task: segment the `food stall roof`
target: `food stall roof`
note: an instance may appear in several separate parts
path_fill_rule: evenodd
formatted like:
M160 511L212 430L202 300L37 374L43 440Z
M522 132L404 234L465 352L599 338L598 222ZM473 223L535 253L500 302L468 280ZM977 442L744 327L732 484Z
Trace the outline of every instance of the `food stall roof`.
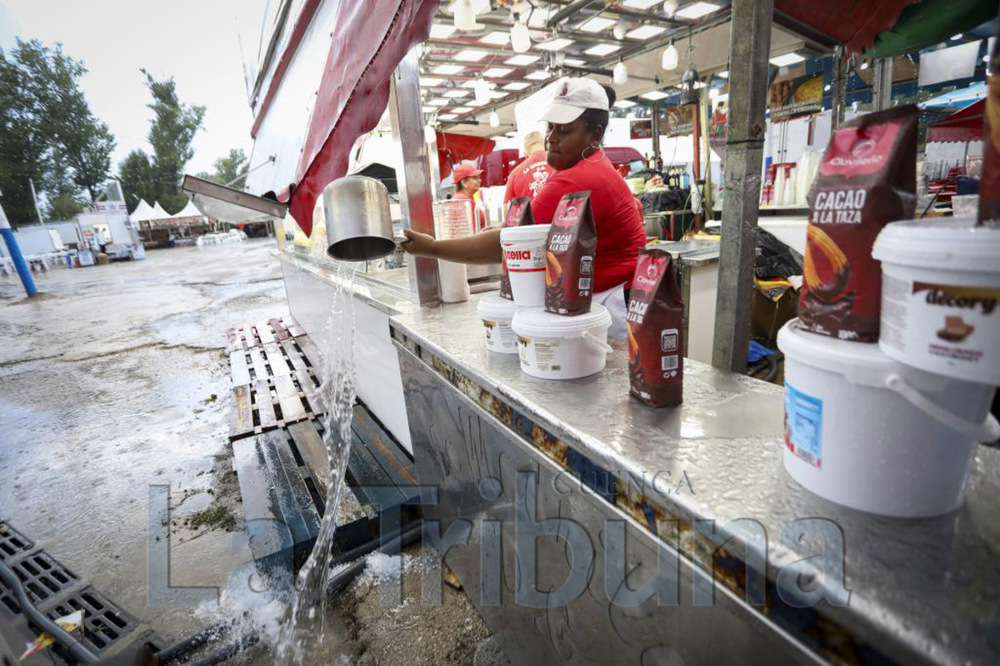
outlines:
M952 91L932 98L917 105L923 110L952 108L957 109L961 109L985 98L987 93L987 88L986 83L981 81L964 88Z
M140 199L139 203L133 212L129 216L132 221L135 222L143 221L151 219L155 214L154 208L147 203L144 199Z
M986 105L986 99L981 99L976 102L930 126L927 133L927 142L962 142L983 140L984 116Z

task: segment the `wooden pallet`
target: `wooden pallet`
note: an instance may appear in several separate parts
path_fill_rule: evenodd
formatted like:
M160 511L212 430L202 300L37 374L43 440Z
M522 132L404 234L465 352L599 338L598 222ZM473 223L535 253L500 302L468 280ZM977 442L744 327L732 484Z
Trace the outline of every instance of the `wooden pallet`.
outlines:
M300 421L314 419L325 411L318 385L313 374L302 370L297 370L289 374L276 376L233 387L233 405L230 422L230 441L256 435Z
M228 345L226 351L244 350L265 345L274 342L280 342L305 335L305 331L291 315L265 320L242 327L231 329L227 332Z

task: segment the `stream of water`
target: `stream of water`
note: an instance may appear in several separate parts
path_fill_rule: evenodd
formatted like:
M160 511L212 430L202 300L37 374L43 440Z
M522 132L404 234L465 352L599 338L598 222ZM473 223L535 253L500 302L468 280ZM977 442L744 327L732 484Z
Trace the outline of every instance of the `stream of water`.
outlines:
M298 573L292 598L276 647L278 662L301 664L312 654L320 653L326 634L325 622L331 553L344 477L352 438L353 409L356 393L354 353L354 339L356 323L353 299L354 263L337 262L335 270L334 291L324 335L316 341L324 351L324 367L320 369L320 393L325 413L323 417L323 438L329 462L324 513L319 534L310 556Z

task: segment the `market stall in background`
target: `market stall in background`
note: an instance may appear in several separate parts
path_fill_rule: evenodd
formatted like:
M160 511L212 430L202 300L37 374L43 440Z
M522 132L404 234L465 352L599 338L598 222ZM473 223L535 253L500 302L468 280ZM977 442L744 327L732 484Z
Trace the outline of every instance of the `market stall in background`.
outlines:
M473 538L442 553L512 661L743 663L989 663L1000 657L994 641L1000 535L994 515L999 452L978 445L1000 435L989 409L998 380L993 310L998 284L996 229L958 213L976 209L976 189L989 196L989 133L976 132L976 95L981 99L996 27L997 3L890 0L822 4L796 0L682 1L389 2L351 3L305 0L273 7L247 72L256 141L245 192L211 190L191 178L184 184L201 211L223 220L258 215L275 219L290 312L321 349L332 350L333 301L348 288L354 297L358 410L412 458L420 484L438 488L438 504L423 507L423 517L448 524L471 520ZM530 201L504 202L503 187L558 80L582 75L614 87L616 98L604 149L642 207L647 239L630 296L626 338L610 336L611 318L581 285L594 253L588 194L567 195L551 228L531 224ZM472 268L406 255L394 243L404 228L450 239L479 233L474 205L455 199L450 174L464 162L484 171L478 199L501 234L505 265ZM543 531L548 518L571 518L591 548L531 540L538 574L521 570L514 515ZM581 567L588 583L558 605L545 599ZM677 567L657 599L644 597L663 562ZM490 583L479 567L496 560L501 575Z

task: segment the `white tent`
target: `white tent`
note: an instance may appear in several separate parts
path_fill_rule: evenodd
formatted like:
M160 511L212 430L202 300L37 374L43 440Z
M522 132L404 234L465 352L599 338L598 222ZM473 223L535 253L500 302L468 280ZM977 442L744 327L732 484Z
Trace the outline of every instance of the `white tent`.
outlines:
M129 216L131 221L138 223L138 222L150 219L154 216L154 208L148 204L145 200L141 199L135 210Z
M154 220L160 220L169 219L174 217L165 211L158 202L155 202L153 208L153 215L147 219Z
M199 210L191 200L188 200L188 202L184 208L173 216L175 218L205 218L204 214Z

